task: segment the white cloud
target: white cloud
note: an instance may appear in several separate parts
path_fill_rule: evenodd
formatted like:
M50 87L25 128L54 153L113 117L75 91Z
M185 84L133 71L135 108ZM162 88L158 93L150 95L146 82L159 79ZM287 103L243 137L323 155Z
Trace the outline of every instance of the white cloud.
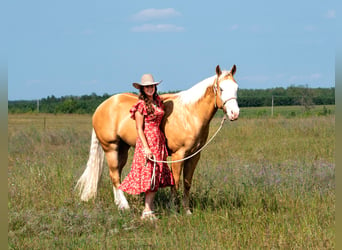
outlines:
M249 76L244 76L239 78L240 80L245 81L250 81L258 83L260 83L270 80L270 76L262 75L251 75Z
M182 15L179 12L172 8L161 9L157 9L151 8L150 9L146 9L141 11L134 15L133 14L133 19L139 21L144 21L156 19L165 19L174 17Z
M309 32L314 32L316 29L316 27L312 25L308 25L304 27L305 30Z
M329 19L333 19L336 18L336 14L335 10L329 10L325 13L325 17Z
M323 76L322 75L318 73L315 73L309 76L309 78L313 80L319 79Z
M99 80L93 79L94 80L81 81L80 83L83 85L98 85L99 84Z
M144 25L132 27L132 31L135 32L181 32L185 30L183 27L178 26L171 24L142 24Z
M37 86L41 85L43 81L42 80L38 80L34 79L32 80L27 80L26 82L26 86Z
M239 82L252 82L258 84L276 83L283 82L288 84L292 84L296 85L297 84L310 83L318 81L322 79L322 74L318 73L314 73L305 75L294 75L290 76L282 73L281 74L269 75L248 75L240 77L239 78Z
M251 26L250 29L253 33L258 33L262 32L262 27L259 25L255 24Z
M96 32L92 29L86 29L80 32L82 33L80 34L85 35L92 35Z
M233 31L238 29L239 27L239 25L237 24L235 24L231 26L230 29L231 30Z
M310 81L310 82L313 81L318 80L322 78L322 75L319 73L314 73L310 75L295 75L290 77L288 81L292 84L294 83L296 84L305 82Z

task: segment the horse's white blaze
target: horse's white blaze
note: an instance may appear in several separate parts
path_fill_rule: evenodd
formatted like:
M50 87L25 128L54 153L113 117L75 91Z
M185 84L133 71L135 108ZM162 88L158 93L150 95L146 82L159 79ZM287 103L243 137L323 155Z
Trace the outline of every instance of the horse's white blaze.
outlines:
M220 83L221 93L221 98L222 102L226 102L225 105L226 112L230 120L234 120L238 118L239 114L239 109L237 101L237 94L238 86L233 80L227 79L229 80L225 80Z
M239 116L239 109L238 104L236 100L237 99L231 99L233 100L229 100L225 105L225 107L227 111L228 118L231 120L236 120Z
M127 200L122 190L118 189L113 186L114 200L115 204L117 205L119 209L128 209L130 208Z

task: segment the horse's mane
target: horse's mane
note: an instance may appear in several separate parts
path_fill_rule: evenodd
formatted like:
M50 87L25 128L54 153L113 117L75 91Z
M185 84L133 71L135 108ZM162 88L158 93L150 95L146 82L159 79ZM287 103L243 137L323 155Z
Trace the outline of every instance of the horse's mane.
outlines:
M207 78L191 87L190 89L182 91L177 94L181 103L185 104L189 104L194 103L201 99L204 95L208 87L213 84L216 75L215 75L208 78ZM222 71L222 76L221 74L220 78L223 77L229 73L229 71Z
M207 78L191 87L190 89L182 91L178 93L179 99L183 104L188 104L193 103L197 101L204 96L206 90L213 82L216 75L213 76L208 78Z

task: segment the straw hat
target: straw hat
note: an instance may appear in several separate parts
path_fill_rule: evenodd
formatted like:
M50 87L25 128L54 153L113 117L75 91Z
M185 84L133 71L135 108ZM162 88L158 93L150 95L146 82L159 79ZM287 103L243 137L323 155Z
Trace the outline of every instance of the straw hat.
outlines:
M162 80L158 82L155 82L153 77L152 74L144 74L141 78L141 83L133 83L133 86L138 89L140 89L140 85L141 86L158 85L159 84L163 81Z

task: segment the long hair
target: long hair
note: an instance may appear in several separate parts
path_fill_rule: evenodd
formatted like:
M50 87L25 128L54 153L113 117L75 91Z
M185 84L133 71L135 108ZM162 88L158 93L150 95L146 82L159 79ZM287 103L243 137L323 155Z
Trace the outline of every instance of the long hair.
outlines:
M144 102L145 102L148 115L152 114L154 113L153 102L154 100L158 105L157 98L158 96L157 91L157 87L155 84L155 91L153 95L153 101L149 99L143 89L144 87L145 86L140 86L140 93L138 97L140 100L144 100Z

